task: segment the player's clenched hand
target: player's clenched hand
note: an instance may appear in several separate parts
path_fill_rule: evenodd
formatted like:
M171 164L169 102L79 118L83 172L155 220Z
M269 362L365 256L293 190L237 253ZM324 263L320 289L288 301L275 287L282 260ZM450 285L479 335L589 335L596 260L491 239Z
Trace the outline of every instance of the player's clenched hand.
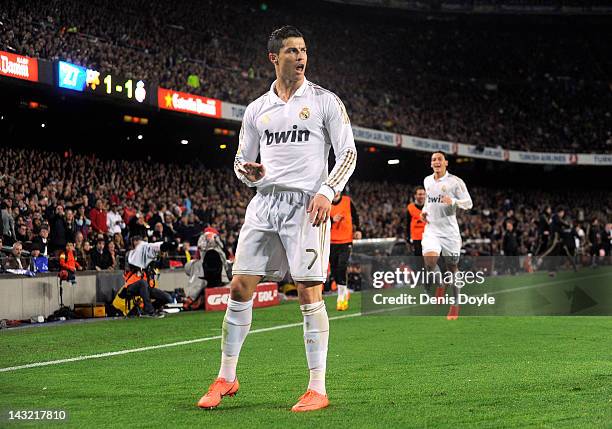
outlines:
M422 222L426 223L428 222L427 219L428 213L426 212L421 212L420 217L421 221L424 221Z
M308 208L307 213L309 213L309 220L313 226L318 226L329 219L329 215L331 208L331 202L324 195L320 194L316 194L311 200Z
M263 165L259 163L253 162L247 162L242 164L242 168L239 169L242 174L251 182L255 182L261 179L265 174L265 169Z
M447 197L446 195L442 197L441 201L443 204L452 205L452 200L448 195Z

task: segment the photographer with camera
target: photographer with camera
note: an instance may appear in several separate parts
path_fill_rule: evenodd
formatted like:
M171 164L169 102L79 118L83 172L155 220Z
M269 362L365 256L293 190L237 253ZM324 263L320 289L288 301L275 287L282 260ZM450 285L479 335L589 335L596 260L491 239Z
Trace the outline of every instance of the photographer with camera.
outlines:
M124 299L128 295L141 297L143 301L144 307L145 317L160 318L164 318L164 313L156 310L152 303L151 298L155 299L158 308L173 301L170 294L157 288L157 265L161 256L169 251L177 248L177 242L164 242L148 243L142 240L139 236L132 237L133 249L127 255L127 265L125 275L125 283L117 295L119 298Z

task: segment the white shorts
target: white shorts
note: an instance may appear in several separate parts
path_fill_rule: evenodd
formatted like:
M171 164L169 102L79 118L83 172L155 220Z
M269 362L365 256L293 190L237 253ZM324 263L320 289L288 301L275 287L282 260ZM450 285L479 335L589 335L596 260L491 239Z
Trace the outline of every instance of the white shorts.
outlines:
M281 281L289 269L293 280L302 282L311 281L323 282L326 280L329 260L330 236L330 220L316 228L309 222L307 210L311 196L301 191L280 191L274 192L258 192L250 202L246 210L245 221L240 232L234 265L232 270L232 274L260 275L272 280Z
M422 254L430 252L434 252L441 256L450 258L453 263L458 263L461 252L462 244L461 235L453 233L451 234L440 232L426 225L421 242L422 248Z

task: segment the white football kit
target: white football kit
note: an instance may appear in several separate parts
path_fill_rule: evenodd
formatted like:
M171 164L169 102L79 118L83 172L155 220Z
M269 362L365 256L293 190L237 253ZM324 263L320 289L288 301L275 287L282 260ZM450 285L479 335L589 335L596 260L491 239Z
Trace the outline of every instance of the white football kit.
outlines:
M326 280L329 255L330 221L314 228L309 221L307 209L311 199L317 192L332 200L335 193L343 189L355 168L356 150L350 122L343 103L336 95L306 80L286 103L275 94L273 83L269 91L248 105L244 115L234 167L236 175L247 185L257 187L257 194L249 204L239 238L233 273L259 275L278 280L282 279L288 269L295 281L322 281ZM256 182L249 181L239 170L244 163L257 161L258 154L265 169L265 176ZM328 176L328 154L333 145L335 156L335 166Z
M427 197L422 212L427 213L427 222L422 239L422 253L435 252L439 255L453 258L457 262L460 255L462 244L460 232L456 216L457 207L467 210L471 209L473 204L465 183L459 178L447 172L444 176L436 181L433 174L423 179ZM449 196L453 202L449 205L442 203L442 197Z

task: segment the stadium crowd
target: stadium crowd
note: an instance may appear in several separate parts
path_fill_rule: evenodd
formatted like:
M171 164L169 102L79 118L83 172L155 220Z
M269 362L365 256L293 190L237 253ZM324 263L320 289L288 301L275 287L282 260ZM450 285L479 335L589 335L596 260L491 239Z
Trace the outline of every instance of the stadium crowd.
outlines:
M30 262L21 252L33 250L49 257L51 264L73 242L76 263L84 269L118 269L132 237L141 236L150 241L179 241L185 249L195 245L204 228L214 228L225 245L228 256L232 257L241 223L252 193L239 182L231 169L205 169L197 166L131 161L104 160L91 155L48 152L22 149L0 148L0 187L2 244L7 252L0 252L1 266L5 268L26 268ZM609 194L593 192L587 195L581 192L549 193L534 191L526 192L470 187L475 208L460 215L463 240L485 238L492 240L484 252L500 255L507 221L511 221L516 232L521 254L537 251L540 216L546 207L572 203L566 210L584 250L591 244L597 244L609 256L612 237L612 207L603 203L612 201ZM354 181L351 185L351 195L361 219L363 238L389 237L406 238L406 206L412 194L412 187L398 183Z
M256 3L183 0L178 6L176 2L101 0L93 4L71 0L29 1L7 0L0 9L0 49L51 60L60 59L125 76L138 77L168 88L246 104L267 90L274 76L265 54L266 35L289 20L304 31L311 54L308 77L341 95L355 125L450 141L531 151L612 152L612 122L606 38L584 24L575 31L568 29L565 17L552 24L549 17L535 25L521 21L523 17L512 17L505 23L470 18L427 21L415 18L399 20L390 15L368 14L367 31L363 30L363 15L328 13L323 9L337 6L315 4L297 9L280 2L267 9Z

